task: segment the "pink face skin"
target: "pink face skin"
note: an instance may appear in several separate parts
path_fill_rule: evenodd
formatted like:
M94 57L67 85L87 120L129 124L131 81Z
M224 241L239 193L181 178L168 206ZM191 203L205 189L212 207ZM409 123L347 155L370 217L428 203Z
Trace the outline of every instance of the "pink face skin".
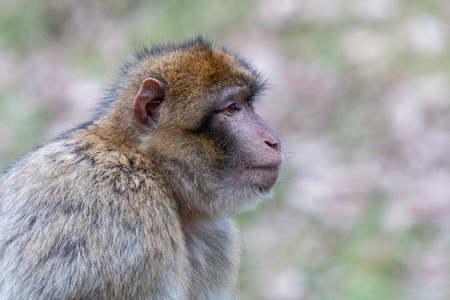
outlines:
M235 179L237 183L241 184L245 182L263 192L268 192L276 182L283 159L281 148L280 141L276 135L259 116L254 113L252 107L253 103L246 95L237 88L231 88L224 91L220 101L217 104L217 108L215 112L215 120L229 135L238 144L234 170L237 171Z

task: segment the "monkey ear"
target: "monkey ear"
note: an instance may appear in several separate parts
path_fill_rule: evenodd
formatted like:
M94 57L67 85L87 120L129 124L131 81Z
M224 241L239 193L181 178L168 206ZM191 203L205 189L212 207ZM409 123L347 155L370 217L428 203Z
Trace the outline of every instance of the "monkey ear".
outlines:
M152 128L159 122L161 104L165 97L165 84L158 80L153 78L146 78L143 82L138 93L137 94L134 101L133 110L134 117L138 123L143 125L148 128Z

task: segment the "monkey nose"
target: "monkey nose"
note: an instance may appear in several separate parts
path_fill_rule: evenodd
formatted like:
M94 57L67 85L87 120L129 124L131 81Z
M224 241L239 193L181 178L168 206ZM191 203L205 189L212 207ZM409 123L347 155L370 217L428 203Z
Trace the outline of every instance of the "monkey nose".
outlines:
M278 152L280 152L280 146L278 141L265 141L266 144L270 147Z

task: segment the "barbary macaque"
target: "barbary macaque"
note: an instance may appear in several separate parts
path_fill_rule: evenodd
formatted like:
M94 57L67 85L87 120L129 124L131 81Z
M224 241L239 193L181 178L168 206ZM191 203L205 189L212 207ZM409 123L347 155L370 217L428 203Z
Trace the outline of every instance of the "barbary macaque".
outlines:
M239 274L240 246L237 228L232 218L238 213L255 207L260 200L270 195L283 161L279 139L260 117L254 113L254 103L264 86L260 74L241 58L200 38L181 44L142 50L132 62L126 64L93 120L63 134L56 139L23 157L0 174L0 300L75 299L235 299Z

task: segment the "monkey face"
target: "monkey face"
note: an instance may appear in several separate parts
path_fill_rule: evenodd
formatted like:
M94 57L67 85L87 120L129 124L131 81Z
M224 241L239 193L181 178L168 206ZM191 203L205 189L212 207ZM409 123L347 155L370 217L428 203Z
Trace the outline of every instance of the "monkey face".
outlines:
M248 188L255 189L259 192L265 193L271 190L277 179L279 174L279 170L283 160L281 149L280 141L276 135L259 116L255 114L253 109L254 101L254 97L246 92L246 90L238 87L233 87L224 89L217 102L213 120L213 137L216 141L216 145L231 145L222 149L224 158L223 163L224 168L223 176L229 176L235 185L242 186Z
M161 76L161 80L145 77L135 98L133 111L135 120L142 133L138 145L154 161L156 166L165 177L176 198L199 211L215 214L219 213L231 215L255 206L259 201L269 195L278 177L283 159L280 142L277 136L253 110L254 100L264 84L256 73L237 58L209 48L179 53L179 61L170 65L170 72ZM185 64L196 60L196 64Z

